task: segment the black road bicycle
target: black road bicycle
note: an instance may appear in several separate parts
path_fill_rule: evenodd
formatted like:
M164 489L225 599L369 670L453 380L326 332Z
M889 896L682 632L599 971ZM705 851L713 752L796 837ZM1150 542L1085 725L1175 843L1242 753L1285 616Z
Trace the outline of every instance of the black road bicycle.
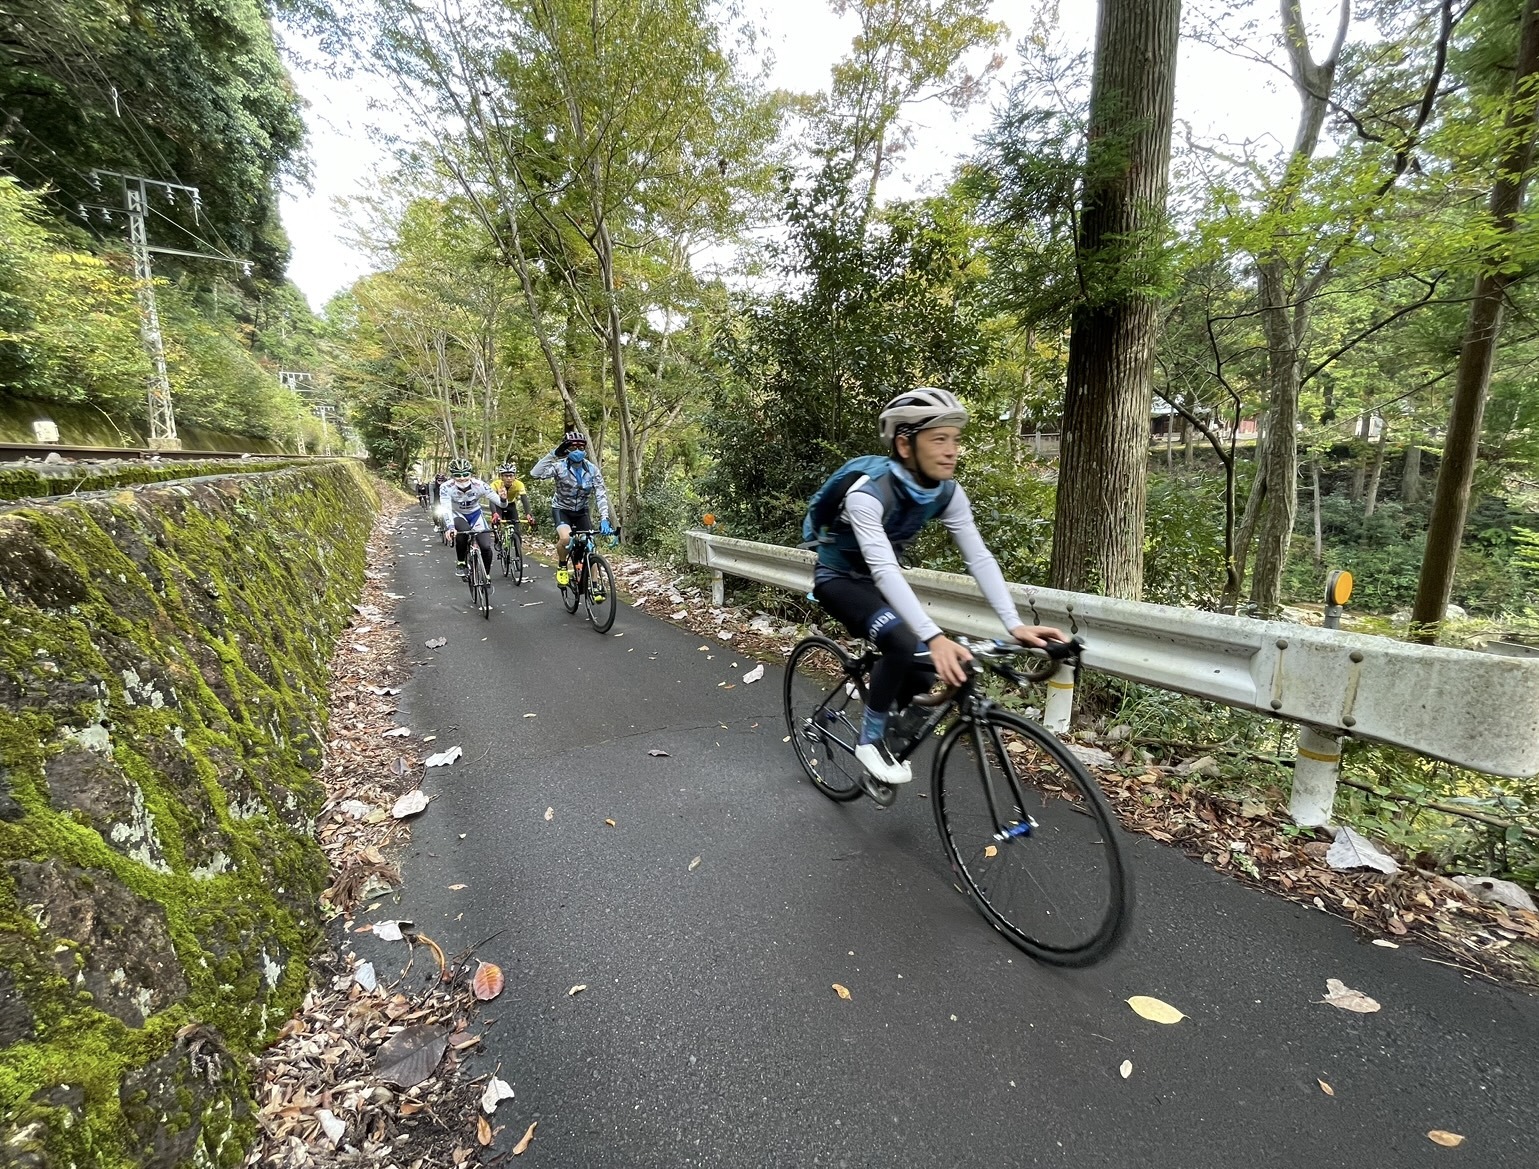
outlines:
M1093 776L1058 738L1036 723L997 704L979 684L985 672L1017 685L1046 679L1065 659L1078 667L1079 641L1034 650L1003 643L967 646L974 655L965 684L923 697L889 720L888 745L899 762L915 754L950 720L935 746L931 769L931 802L941 841L958 881L982 915L1013 944L1039 961L1062 966L1086 966L1105 958L1121 941L1129 927L1133 883L1119 842L1119 828ZM854 659L831 639L813 635L793 648L785 673L784 702L788 733L805 774L827 797L843 803L864 794L889 807L897 792L867 775L853 755L863 719L871 669L879 656L873 648ZM1027 654L1042 662L1037 670L1020 673L1010 663Z
M571 531L568 549L569 583L560 589L563 604L568 613L575 613L580 603L586 606L586 614L597 632L605 633L613 626L618 606L612 569L606 559L596 551L593 530Z
M465 578L469 587L472 605L480 610L484 618L489 620L491 607L490 601L492 590L491 580L480 549L473 537L469 544Z
M523 520L505 520L496 525L495 538L495 552L505 578L511 578L515 586L521 586L523 582L524 561L520 525Z

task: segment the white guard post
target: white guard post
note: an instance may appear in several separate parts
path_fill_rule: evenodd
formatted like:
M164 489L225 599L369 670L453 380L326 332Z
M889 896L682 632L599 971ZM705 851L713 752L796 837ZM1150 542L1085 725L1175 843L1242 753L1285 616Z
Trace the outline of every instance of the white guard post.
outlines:
M1068 731L1072 720L1075 685L1075 672L1072 666L1063 663L1046 683L1046 700L1042 725L1056 734L1062 735Z
M1309 726L1301 726L1298 735L1298 742L1289 807L1290 814L1296 823L1303 826L1318 827L1330 824L1341 761L1341 739L1322 734Z

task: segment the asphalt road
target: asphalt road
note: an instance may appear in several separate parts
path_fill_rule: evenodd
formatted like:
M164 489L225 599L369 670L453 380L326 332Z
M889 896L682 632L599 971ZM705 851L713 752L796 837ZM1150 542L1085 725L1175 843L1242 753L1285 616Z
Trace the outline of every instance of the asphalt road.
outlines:
M519 1163L559 1166L1161 1166L1523 1167L1539 1165L1539 1000L1462 976L1413 948L1375 948L1323 913L1260 894L1143 838L1132 842L1139 907L1130 941L1108 962L1085 972L1036 966L990 929L952 885L920 781L890 810L830 803L801 778L782 726L779 670L744 686L750 659L624 607L607 637L562 610L548 567L532 564L532 585L498 585L490 622L473 611L424 515L412 513L398 531L394 586L410 656L421 663L401 698L400 722L466 755L426 776L432 806L414 823L402 901L377 915L409 917L452 952L503 930L481 953L505 968L508 989L488 1010L487 1050L517 1094L497 1111L502 1149L538 1119L537 1139ZM1360 1016L1320 1003L1329 976L1374 996L1384 1009ZM1169 1001L1189 1017L1172 1027L1144 1021L1124 1001L1140 993ZM1440 1148L1426 1138L1433 1128L1465 1135L1461 1148Z

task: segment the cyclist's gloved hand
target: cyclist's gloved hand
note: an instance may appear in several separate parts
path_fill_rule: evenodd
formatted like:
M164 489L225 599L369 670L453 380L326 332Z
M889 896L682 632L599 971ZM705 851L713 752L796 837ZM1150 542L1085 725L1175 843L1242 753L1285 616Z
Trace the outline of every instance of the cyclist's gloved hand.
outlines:
M613 534L613 530L610 522L607 518L602 520L600 530L601 534L608 536Z

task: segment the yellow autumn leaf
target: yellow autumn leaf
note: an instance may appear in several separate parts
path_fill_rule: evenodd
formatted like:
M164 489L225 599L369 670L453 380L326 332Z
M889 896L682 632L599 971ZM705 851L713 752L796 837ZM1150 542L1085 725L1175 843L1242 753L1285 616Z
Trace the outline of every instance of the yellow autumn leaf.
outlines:
M1145 1019L1163 1024L1175 1024L1187 1016L1169 1004L1149 996L1137 995L1126 1000L1129 1006L1138 1014Z
M985 858L992 858L998 854L997 846L990 844L984 850L984 854Z
M512 1150L512 1155L519 1156L523 1154L528 1148L533 1138L536 1127L538 1122L532 1122L521 1139Z
M832 988L841 1000L849 1001L852 998L851 993L846 987L838 983L833 983Z
M1465 1136L1444 1130L1432 1130L1427 1133L1428 1139L1441 1146L1450 1148L1458 1146L1464 1142Z
M477 1122L477 1142L484 1147L490 1145L494 1138L493 1130L485 1116L479 1116Z
M1332 1086L1322 1079L1318 1079L1318 1082L1321 1089L1327 1096L1334 1096L1334 1090Z

